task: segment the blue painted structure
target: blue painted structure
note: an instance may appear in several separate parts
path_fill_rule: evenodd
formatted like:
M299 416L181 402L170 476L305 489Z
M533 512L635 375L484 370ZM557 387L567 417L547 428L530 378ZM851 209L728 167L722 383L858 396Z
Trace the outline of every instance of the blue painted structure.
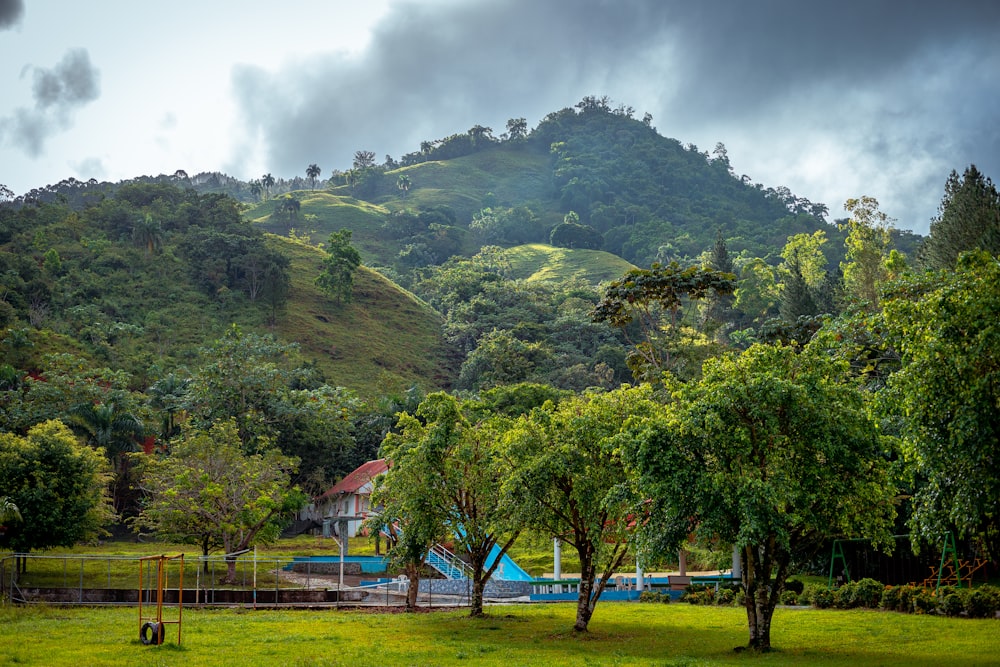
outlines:
M362 573L378 573L386 571L387 563L386 559L381 556L345 556L343 560L346 563L359 563ZM296 563L340 563L340 556L297 556L293 558L293 562L285 566L283 570L292 570Z

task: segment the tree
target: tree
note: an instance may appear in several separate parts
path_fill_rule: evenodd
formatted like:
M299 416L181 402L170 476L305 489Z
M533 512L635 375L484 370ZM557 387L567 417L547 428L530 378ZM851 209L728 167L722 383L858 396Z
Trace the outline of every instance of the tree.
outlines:
M132 235L134 241L143 248L147 257L151 256L161 246L163 234L162 226L159 221L153 218L149 213L133 224Z
M509 141L520 141L526 138L527 134L527 123L524 117L514 119L514 118L508 120L506 125L508 138Z
M139 442L145 434L145 427L141 420L127 407L109 403L85 403L77 405L70 409L71 420L87 433L87 444L104 452L112 464L113 475L112 494L116 511L121 513L127 510L130 503L129 492L129 453L136 451Z
M331 234L326 248L328 255L323 261L322 271L316 279L316 284L322 289L335 297L338 303L350 302L352 298L354 275L361 262L360 253L350 244L352 234L351 230L345 228Z
M321 173L321 168L317 164L313 163L308 166L306 170L306 176L310 179L311 183L311 188L315 190L315 184Z
M606 287L604 297L591 313L595 322L604 322L623 331L628 339L630 325L636 324L644 339L634 344L628 364L637 376L647 376L674 369L680 338L679 326L682 306L687 300L700 300L712 295L731 295L736 285L734 275L694 266L682 270L676 262L666 266L654 265L649 269L633 269Z
M230 555L258 544L271 542L278 537L282 522L305 502L305 496L296 488L290 487L289 480L298 462L273 448L265 448L257 454L244 455L236 423L229 420L216 422L207 430L196 429L185 433L173 443L171 455L161 458L146 458L143 478L147 499L134 527L152 529L163 537L200 544L206 557L212 548L221 547L227 555L227 574L224 583L236 583L236 555Z
M272 174L268 173L260 178L260 183L263 189L264 200L266 201L270 193L270 189L275 185L276 181Z
M916 484L910 528L935 543L948 531L977 540L994 559L1000 554L1000 476L996 465L1000 451L1000 423L996 406L1000 405L1000 333L996 325L1000 304L1000 262L983 250L961 255L954 272L940 272L898 282L889 290L883 303L885 332L901 357L901 368L889 378L885 404L901 425L906 459L912 462Z
M921 259L929 269L953 269L961 252L982 248L994 256L1000 255L1000 195L990 178L984 176L974 165L970 165L961 177L953 170L945 185L945 192L940 205L938 216L931 221L929 235L920 250Z
M751 650L768 651L771 646L771 619L793 561L804 562L835 537L866 537L888 546L895 511L887 458L891 448L867 413L863 397L852 379L847 364L833 359L816 347L756 345L739 355L708 360L701 381L674 387L672 401L664 412L639 426L626 442L628 460L638 482L636 491L645 515L640 541L645 559L675 552L691 532L738 547Z
M165 443L179 433L179 427L176 421L176 416L183 411L186 404L186 396L191 383L190 378L182 377L174 373L170 373L155 381L146 391L150 406L163 412L161 426L160 437Z
M355 152L353 162L353 169L359 171L363 171L374 167L376 157L374 152L365 150L360 150Z
M620 438L628 419L654 415L658 408L653 401L651 388L646 385L638 388L624 388L607 393L575 396L556 404L548 403L517 420L503 437L503 448L512 469L502 484L510 505L526 525L546 532L577 549L581 569L574 631L585 632L601 594L628 554L630 513L626 495L621 492L626 485L626 471L620 455L622 444Z
M879 300L879 289L889 276L886 266L891 239L892 219L878 209L879 204L875 198L864 196L859 199L848 199L844 206L851 214L851 218L840 228L847 230L846 249L846 262L841 263L845 295L848 299L856 301L871 310L877 309Z
M113 520L114 515L107 497L110 470L103 453L81 444L64 424L55 419L32 426L25 436L0 432L0 489L21 515L22 521L7 526L7 530L0 538L0 544L16 553L61 546L71 546L79 541L95 537Z
M0 496L0 527L4 527L8 523L19 522L23 520L19 509L15 503L7 496Z
M451 537L457 546L456 552L467 556L471 568L472 590L470 616L483 616L483 594L485 586L520 533L520 527L512 519L512 513L502 500L501 487L506 468L497 445L502 420L483 413L479 407L443 393L436 393L428 396L419 406L414 417L406 413L400 416L396 432L387 435L379 454L394 463L383 479L383 490L410 509L409 520L440 522L442 534ZM414 518L412 512L428 513L426 517ZM498 551L492 561L488 562L495 547Z
M204 363L193 375L186 396L185 407L198 427L208 429L212 424L232 418L236 420L241 441L248 452L255 452L268 445L275 436L283 411L277 406L288 387L290 377L284 365L288 356L295 350L294 346L280 343L272 337L243 332L234 324L223 336L201 350Z
M403 193L403 197L405 198L411 186L411 182L409 176L405 174L401 174L397 180L397 188Z

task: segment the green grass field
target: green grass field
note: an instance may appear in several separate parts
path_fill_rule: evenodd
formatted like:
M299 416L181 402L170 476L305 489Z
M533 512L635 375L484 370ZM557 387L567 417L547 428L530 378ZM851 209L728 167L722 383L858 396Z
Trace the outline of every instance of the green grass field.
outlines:
M146 647L138 641L138 617L136 608L0 607L0 665L90 666L95 665L204 665L208 666L279 665L287 667L333 665L547 665L851 665L1000 665L1000 621L955 619L868 611L832 611L780 609L776 612L772 638L775 649L767 655L736 654L732 648L745 643L745 616L741 609L670 604L599 603L587 635L572 633L573 604L492 606L486 619L472 620L462 612L387 614L329 610L313 611L184 610L179 647L176 624L168 627L166 644ZM164 619L176 619L176 610L167 610Z

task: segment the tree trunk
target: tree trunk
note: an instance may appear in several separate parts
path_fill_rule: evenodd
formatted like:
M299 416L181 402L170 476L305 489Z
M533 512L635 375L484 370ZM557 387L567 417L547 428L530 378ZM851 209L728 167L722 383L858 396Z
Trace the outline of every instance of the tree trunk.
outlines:
M408 563L405 568L405 572L409 580L407 592L405 609L409 612L415 611L417 607L417 598L419 590L420 572L421 564Z
M209 573L209 563L208 559L210 546L210 537L207 535L203 535L201 545L202 549L202 553L204 557L203 562L203 573L208 576Z
M484 590L486 582L481 572L477 572L473 578L472 587L472 594L470 604L470 617L484 617L483 604Z
M593 612L593 607L590 599L593 586L592 582L582 578L580 580L576 619L574 626L574 631L579 632L587 632L589 622Z
M576 619L574 626L574 632L587 632L589 622L592 616L594 608L592 600L595 573L591 553L586 549L578 549L580 559L581 573L579 588Z
M222 583L230 585L234 585L237 583L236 574L236 566L237 562L236 557L226 557L227 573L225 578Z

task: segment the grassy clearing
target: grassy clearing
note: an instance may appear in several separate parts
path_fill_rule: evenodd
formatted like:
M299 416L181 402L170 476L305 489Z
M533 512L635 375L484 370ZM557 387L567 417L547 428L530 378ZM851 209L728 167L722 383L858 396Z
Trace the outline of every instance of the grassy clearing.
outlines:
M440 331L440 318L430 307L378 274L363 267L356 273L353 302L340 305L318 289L314 282L321 269L322 253L312 246L275 237L270 238L291 260L291 287L286 311L277 319L277 333L284 339L297 341L310 358L315 359L331 384L350 387L366 397L404 391L414 384L420 384L430 390L444 384L451 375Z
M184 610L181 647L176 646L176 626L168 627L167 643L157 648L139 644L137 610L125 608L0 607L0 665L223 665L227 666L281 664L289 667L331 665L583 665L900 665L996 665L1000 651L1000 621L976 621L864 611L849 612L779 609L775 617L773 653L761 656L734 653L732 648L745 643L745 617L741 609L628 603L600 603L588 634L579 637L571 631L574 609L572 604L491 607L485 620L468 619L463 611L411 615L324 611Z
M543 244L528 244L508 249L505 253L505 258L509 261L513 277L530 281L562 281L574 279L582 279L594 284L619 278L635 266L615 255L603 251L559 248Z

